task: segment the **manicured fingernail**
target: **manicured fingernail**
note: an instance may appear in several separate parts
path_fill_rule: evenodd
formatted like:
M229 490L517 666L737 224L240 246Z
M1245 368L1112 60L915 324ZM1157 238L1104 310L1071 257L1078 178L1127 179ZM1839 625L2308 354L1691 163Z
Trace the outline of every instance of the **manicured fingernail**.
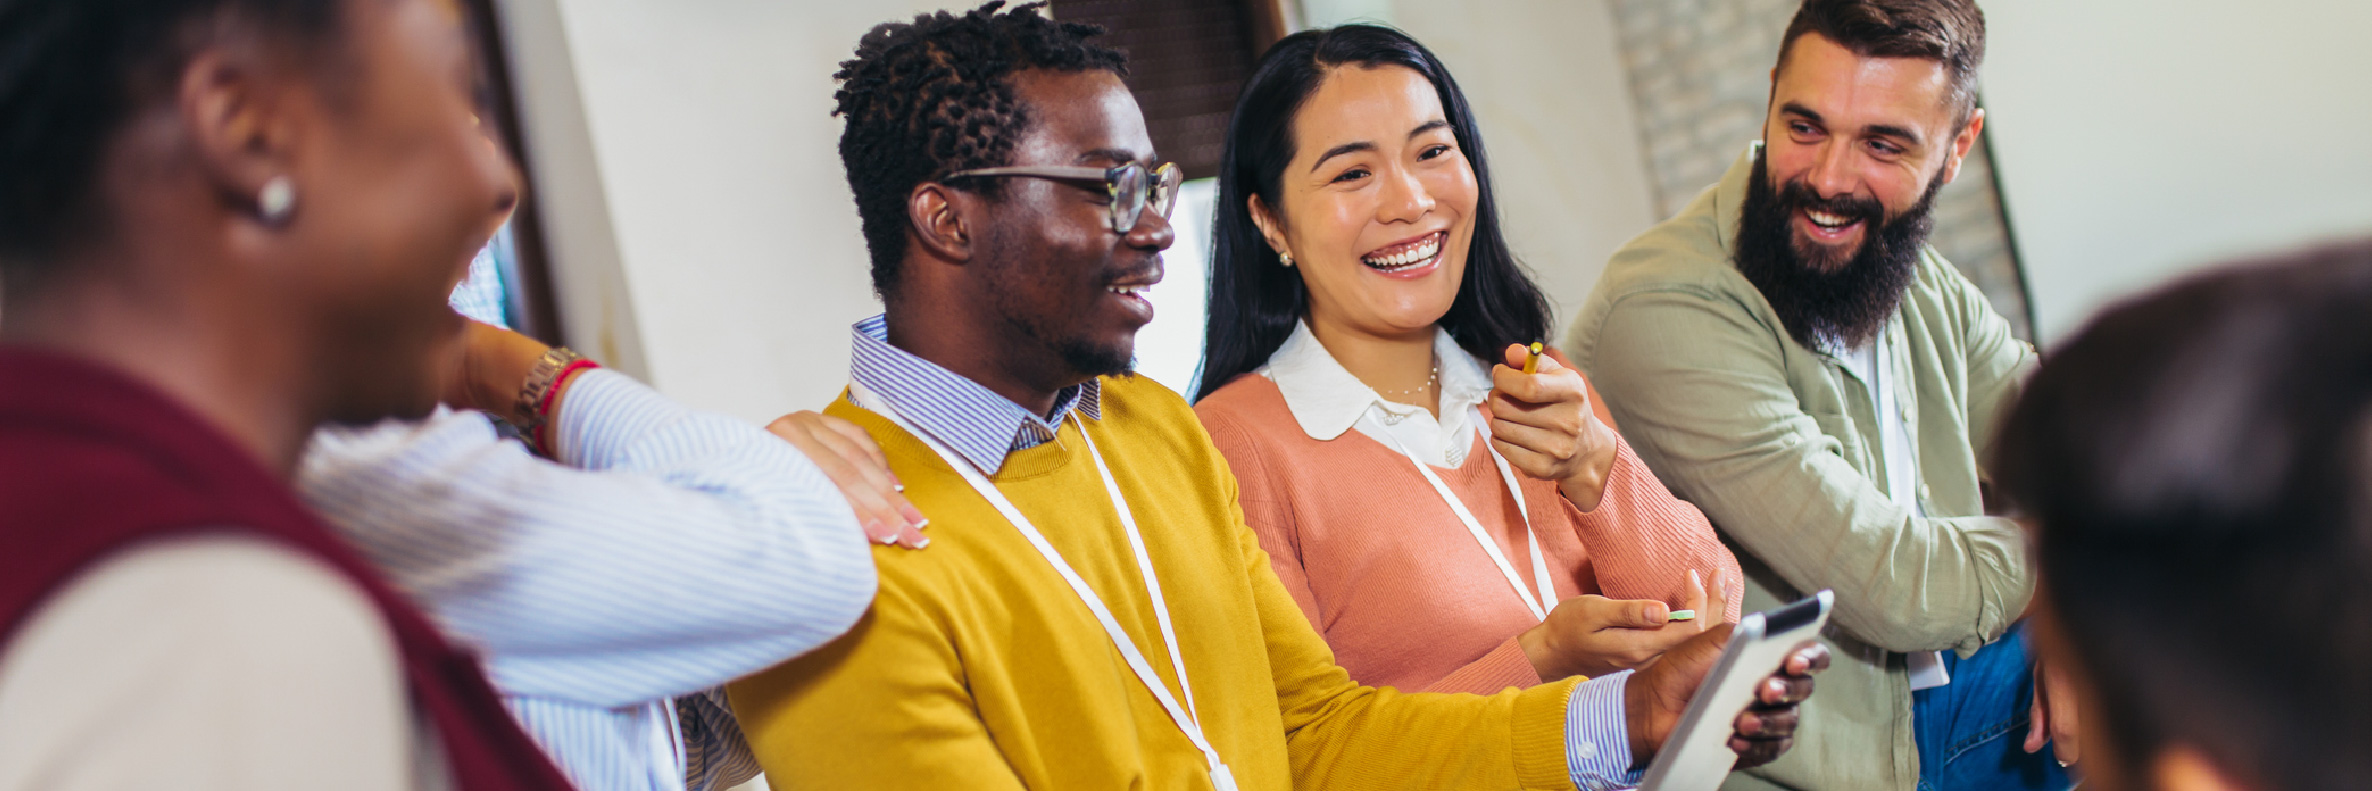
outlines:
M893 490L902 493L907 490L906 489L905 485L901 483L893 483Z
M1674 610L1668 616L1668 621L1685 621L1692 620L1696 617L1696 613L1692 610Z
M901 506L901 512L909 524L919 528L929 522L926 516L911 504Z
M926 548L931 544L931 540L927 537L923 537L912 547L915 549L921 549Z

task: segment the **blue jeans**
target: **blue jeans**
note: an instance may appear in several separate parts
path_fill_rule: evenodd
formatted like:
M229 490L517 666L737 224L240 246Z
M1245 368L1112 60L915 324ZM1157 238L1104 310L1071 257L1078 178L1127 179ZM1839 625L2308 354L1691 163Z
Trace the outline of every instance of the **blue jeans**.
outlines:
M1952 680L1948 685L1913 692L1914 733L1920 755L1919 791L1988 791L1999 789L2062 791L2073 787L2067 772L2058 765L2049 746L2032 755L2024 751L2032 693L2032 663L2022 621L2000 638L1963 661L1952 651L1943 652L1943 662Z

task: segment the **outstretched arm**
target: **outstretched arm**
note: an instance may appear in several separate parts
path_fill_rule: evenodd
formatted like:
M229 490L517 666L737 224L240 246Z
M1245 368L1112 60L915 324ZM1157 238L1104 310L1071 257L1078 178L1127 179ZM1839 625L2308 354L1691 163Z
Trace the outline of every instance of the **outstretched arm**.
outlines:
M873 594L874 577L866 542L847 501L816 465L784 441L737 420L683 408L621 374L596 369L570 379L547 428L559 463L534 457L519 443L502 440L483 413L443 411L426 420L320 431L302 467L298 484L308 500L449 630L485 652L493 681L506 693L558 698L597 706L622 706L698 692L818 646L853 624Z

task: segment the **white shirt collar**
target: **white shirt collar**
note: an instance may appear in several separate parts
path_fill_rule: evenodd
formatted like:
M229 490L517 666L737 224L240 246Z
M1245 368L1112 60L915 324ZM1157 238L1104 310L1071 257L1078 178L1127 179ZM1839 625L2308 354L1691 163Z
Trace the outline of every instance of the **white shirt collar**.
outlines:
M1372 408L1389 415L1425 414L1421 407L1390 401L1348 372L1310 331L1305 322L1297 322L1294 331L1258 372L1275 383L1300 427L1314 440L1331 441L1352 428ZM1493 388L1488 370L1443 330L1436 329L1435 354L1440 363L1441 412L1443 428L1463 428L1465 421L1459 418L1482 402Z

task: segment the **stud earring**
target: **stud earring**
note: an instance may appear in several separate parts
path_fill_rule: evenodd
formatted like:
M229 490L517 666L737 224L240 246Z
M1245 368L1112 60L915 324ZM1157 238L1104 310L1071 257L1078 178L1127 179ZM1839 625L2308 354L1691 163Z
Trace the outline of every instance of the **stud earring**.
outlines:
M278 226L285 224L292 215L296 200L295 188L290 178L284 175L274 177L263 186L257 197L257 210L259 218L267 225Z
M1291 255L1287 252L1280 251L1278 254L1280 259L1281 265L1290 269L1294 264Z

